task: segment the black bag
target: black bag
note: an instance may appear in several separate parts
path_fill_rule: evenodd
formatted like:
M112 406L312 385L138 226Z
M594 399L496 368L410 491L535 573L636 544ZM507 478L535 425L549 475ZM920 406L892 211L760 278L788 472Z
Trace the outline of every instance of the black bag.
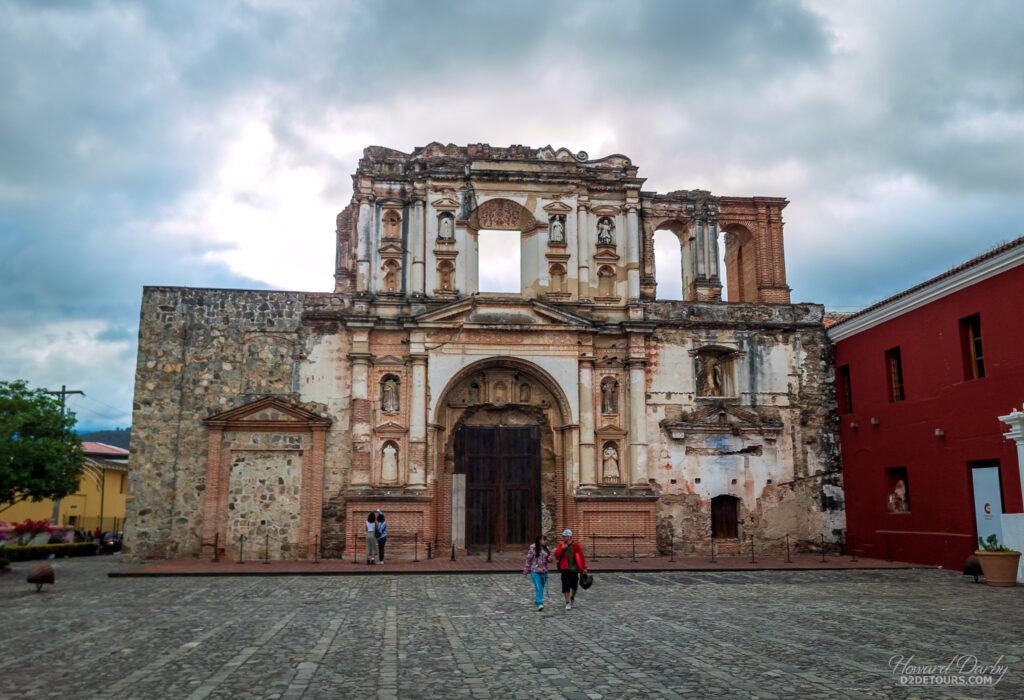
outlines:
M579 577L579 586L584 589L589 589L593 584L594 580L593 576L586 573L581 573Z

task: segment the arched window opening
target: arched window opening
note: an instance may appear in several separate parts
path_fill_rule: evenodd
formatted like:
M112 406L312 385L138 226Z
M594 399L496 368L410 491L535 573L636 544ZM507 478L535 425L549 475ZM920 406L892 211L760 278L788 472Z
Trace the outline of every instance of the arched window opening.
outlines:
M521 240L519 231L491 230L479 230L478 235L478 252L479 292L488 292L520 294L522 290L521 285Z
M720 495L711 499L712 536L716 539L734 539L738 537L738 521L739 509L738 505L739 499L729 495Z
M670 300L683 300L683 284L682 251L679 237L673 232L669 230L657 230L654 234L654 244L656 295L657 299Z

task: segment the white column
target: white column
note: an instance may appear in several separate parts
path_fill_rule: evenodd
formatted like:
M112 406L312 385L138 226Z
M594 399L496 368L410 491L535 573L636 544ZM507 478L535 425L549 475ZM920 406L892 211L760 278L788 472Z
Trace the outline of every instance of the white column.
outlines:
M590 236L586 204L581 201L578 205L577 218L577 238L578 286L578 298L589 298Z
M638 358L631 358L629 371L630 383L630 445L631 485L648 485L647 464L646 398L646 385L645 368L646 360Z
M638 215L636 206L630 206L627 210L627 233L628 237L627 254L627 269L628 295L629 299L638 299L640 295L640 288L639 251L640 243L638 225Z
M579 404L580 408L579 427L579 444L580 484L582 488L596 485L595 451L595 434L593 400L593 359L587 358L579 360Z
M357 247L357 291L370 291L370 233L372 210L369 200L361 200L359 206L359 213L357 227L358 238Z
M411 485L425 485L426 467L426 356L412 356L412 385L410 415L410 456L415 456L417 460L422 460L422 464L416 465L410 464L409 481Z
M1000 421L1007 424L1011 427L1010 431L1004 434L1005 438L1016 441L1018 463L1018 468L1022 493L1022 498L1024 498L1024 412L1013 409L1009 415L999 417Z
M425 231L424 226L424 202L417 198L414 203L413 217L410 234L410 245L412 256L411 276L409 287L410 294L424 294L424 286Z
M712 220L707 223L707 240L708 262L709 277L712 281L716 282L720 281L719 258L719 250L718 245L719 235L717 221Z
M706 240L707 240L705 223L702 221L697 221L695 225L695 242L697 247L696 254L696 278L704 281L707 277L706 252Z
M1015 441L1017 449L1018 467L1022 495L1024 499L1024 412L1013 409L1009 415L999 417L1000 421L1008 424L1012 428L1003 436ZM1003 513L1001 519L1004 545L1018 551L1024 551L1024 513ZM1017 583L1024 583L1024 556L1018 564Z

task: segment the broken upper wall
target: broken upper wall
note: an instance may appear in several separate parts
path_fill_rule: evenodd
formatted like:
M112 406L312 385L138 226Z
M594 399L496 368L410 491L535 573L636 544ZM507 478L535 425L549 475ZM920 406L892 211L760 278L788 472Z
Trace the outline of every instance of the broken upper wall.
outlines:
M659 228L674 232L681 242L684 301L720 300L719 231L725 231L730 301L788 303L782 236L783 198L718 198L703 190L678 191L663 195L640 191L644 182L629 158L617 154L593 160L583 151L575 154L564 148L495 147L485 144L458 146L433 143L408 154L378 146L366 148L353 179L353 201L338 217L336 291L395 306L416 299L452 300L479 293L478 231L486 229L518 231L521 244L521 296L559 302L575 302L615 311L656 295L653 235Z

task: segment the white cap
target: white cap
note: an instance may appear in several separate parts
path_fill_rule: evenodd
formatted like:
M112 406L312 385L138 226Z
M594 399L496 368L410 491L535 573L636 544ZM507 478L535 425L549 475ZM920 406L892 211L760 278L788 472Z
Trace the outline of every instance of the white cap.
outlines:
M376 513L381 514L383 514L381 510L381 509L378 508L376 511Z
M565 529L562 533L563 538L564 537L571 537L573 533L570 529Z

